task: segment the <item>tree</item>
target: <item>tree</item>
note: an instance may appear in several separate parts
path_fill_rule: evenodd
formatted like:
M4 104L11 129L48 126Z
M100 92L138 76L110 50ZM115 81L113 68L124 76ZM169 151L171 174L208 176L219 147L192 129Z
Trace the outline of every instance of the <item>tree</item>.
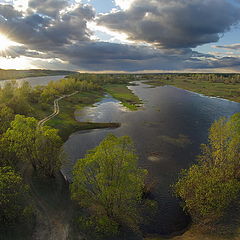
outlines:
M35 170L37 170L47 176L53 177L56 172L60 169L62 162L61 155L62 157L62 149L61 151L62 141L58 134L58 130L48 127L38 128L38 122L35 118L22 116L23 115L16 115L15 120L11 122L11 126L3 136L2 144L4 144L4 146L8 145L8 150L9 156L13 151L19 160L23 162L27 162L31 163Z
M138 213L137 208L138 204L141 200L144 184L144 179L147 171L137 167L137 156L132 142L130 138L126 136L119 138L113 135L108 135L97 147L92 150L82 159L78 160L74 168L73 175L73 182L71 185L71 191L72 199L76 200L81 206L95 209L95 215L107 216L111 221L113 220L120 224L126 224L129 226L136 226L138 219Z
M43 174L48 176L53 177L57 171L61 168L62 162L63 153L62 148L63 143L61 139L58 134L58 130L50 128L51 127L43 127L43 128L39 130L36 140L36 145L37 153L36 153L38 160L38 168Z
M35 141L36 143L37 131L37 120L34 118L30 117L26 117L22 115L16 115L14 121L11 122L11 126L3 136L9 143L9 152L15 152L19 160L23 162L30 162L36 170L37 166L36 146Z
M10 126L11 121L14 119L14 115L12 109L8 107L4 104L1 104L0 107L0 123L1 121L0 130L0 135L7 131L7 130Z
M23 180L20 175L14 172L14 170L10 167L0 167L0 221L1 225L4 225L15 222L18 218L19 217L24 214L24 211L26 208L24 201L25 196L28 190L27 186L23 184Z
M240 190L240 172L239 168L240 160L240 113L239 113L232 116L229 120L225 118L222 118L212 124L209 133L209 143L206 145L202 145L202 153L198 159L198 163L188 169L183 171L180 178L174 187L176 193L184 202L184 208L189 212L192 217L193 221L204 223L214 222L224 215L226 208L238 197Z

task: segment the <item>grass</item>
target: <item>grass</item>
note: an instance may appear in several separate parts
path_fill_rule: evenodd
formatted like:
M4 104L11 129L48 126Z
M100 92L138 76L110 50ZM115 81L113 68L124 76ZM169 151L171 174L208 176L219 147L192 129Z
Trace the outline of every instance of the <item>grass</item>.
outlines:
M77 131L84 130L102 128L113 128L118 127L121 125L118 123L105 123L83 122L79 122L75 120L74 113L76 109L81 109L86 106L92 105L94 103L98 101L100 101L103 96L103 92L102 92L90 91L92 92L87 92L79 93L73 96L64 99L59 102L60 109L60 113L54 118L47 122L47 126L48 125L57 129L59 129L59 134L62 138L64 141L68 139L69 136L73 133Z
M142 103L140 99L129 89L128 89L126 84L108 84L104 86L105 91L107 92L115 98L122 102L123 105L129 109L133 111L138 109L138 106Z
M81 109L87 106L90 106L95 103L99 101L104 97L104 93L107 92L120 101L121 101L124 106L131 110L137 110L139 104L141 104L141 100L135 95L134 95L132 91L128 89L126 84L108 84L103 87L105 91L96 91L82 92L67 98L63 99L59 102L60 109L60 113L55 117L46 123L46 124L59 130L59 134L65 142L71 134L77 131L84 130L103 128L115 128L121 125L118 123L107 123L85 122L79 122L75 120L74 113L76 109ZM53 105L51 102L50 104L38 105L33 105L34 111L34 116L38 119L42 119L52 113L53 109Z
M240 102L240 84L238 83L234 84L217 83L202 80L188 79L188 80L180 78L175 78L177 79L165 80L160 79L156 80L146 81L146 83L151 85L154 86L158 86L171 85L180 88L195 92L209 96L215 97L219 97L233 101L238 102Z

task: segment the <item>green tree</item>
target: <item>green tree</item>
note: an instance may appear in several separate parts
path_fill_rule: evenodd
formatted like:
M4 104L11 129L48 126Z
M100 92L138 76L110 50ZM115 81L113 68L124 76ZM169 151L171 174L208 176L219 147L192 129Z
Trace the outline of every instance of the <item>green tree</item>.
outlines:
M62 160L64 155L62 149L63 142L62 141L58 134L58 130L50 128L51 127L44 127L41 129L39 129L36 140L36 145L37 153L36 153L38 160L38 168L43 174L48 176L53 177L57 171L59 171L60 168L62 164Z
M119 138L113 135L108 135L97 147L90 151L84 158L79 160L74 167L73 176L73 182L71 185L71 191L72 199L76 200L81 206L95 209L95 215L106 216L112 221L113 220L120 224L126 224L133 227L136 226L139 219L137 207L140 201L141 201L146 171L137 167L137 156L132 142L130 138L126 136Z
M36 146L35 141L36 143L37 131L37 121L35 118L27 117L20 115L16 115L14 121L11 122L11 126L3 136L9 144L8 152L15 152L16 155L20 161L25 162L30 162L36 170L37 166Z
M232 116L230 119L222 118L214 122L209 131L209 143L206 145L202 145L202 153L198 159L198 163L194 165L188 170L184 170L180 178L174 187L176 193L184 202L184 207L190 214L195 222L207 223L214 222L224 215L226 208L238 197L240 190L240 172L239 168L240 160L240 113L239 113Z
M14 119L14 115L12 109L6 106L5 104L1 104L0 107L0 135L7 131L7 130L10 126L11 121Z
M34 169L39 171L43 174L47 176L53 177L56 172L60 169L62 161L62 149L61 151L62 141L58 134L58 130L48 127L38 128L38 122L35 118L22 116L23 115L16 115L15 120L11 122L11 126L3 136L2 145L7 146L8 144L7 150L8 154L5 153L6 156L12 156L12 153L15 153L16 157L22 162L30 162L34 168Z
M20 175L14 172L14 170L10 167L0 167L0 221L1 225L7 225L16 221L19 217L23 215L26 208L24 201L28 188L25 184L24 186L23 180Z

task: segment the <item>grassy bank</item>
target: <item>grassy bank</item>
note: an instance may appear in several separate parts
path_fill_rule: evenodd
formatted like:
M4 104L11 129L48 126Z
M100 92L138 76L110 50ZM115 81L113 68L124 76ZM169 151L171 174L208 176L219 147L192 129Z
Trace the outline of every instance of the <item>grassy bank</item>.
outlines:
M169 80L162 79L158 79L154 80L146 81L146 83L154 86L158 86L171 85L180 88L195 92L206 95L207 96L218 97L226 99L237 102L240 102L240 84L238 83L233 84L230 83L226 84L222 82L211 82L202 80L200 81L196 79L187 79L177 78L173 78Z
M103 123L83 122L79 122L75 120L74 113L76 109L81 109L84 107L89 106L98 101L100 101L103 96L103 92L91 91L92 92L87 92L79 93L73 96L64 99L59 102L60 109L60 113L54 118L47 122L47 125L51 126L55 128L59 129L59 134L65 142L65 140L67 140L70 135L74 132L82 130L94 129L103 128L113 128L118 127L121 125L118 123ZM49 112L50 111L46 111L45 113ZM39 112L42 116L42 111L41 113ZM47 115L46 113L45 116Z
M107 92L117 99L122 102L122 104L131 110L136 110L138 106L141 102L139 98L135 95L127 88L127 84L108 84L103 87L105 91L95 91L81 92L77 94L67 98L63 99L59 102L60 109L60 113L55 117L46 123L48 125L55 128L59 129L59 134L65 142L71 134L77 131L84 130L104 128L115 128L121 125L118 123L107 123L85 122L79 122L75 120L74 113L76 109L81 109L87 106L90 106L95 103L99 101L104 97L104 93ZM35 118L42 119L53 112L53 104L45 104L44 108L37 105L34 106Z
M104 86L105 91L107 92L115 98L122 102L122 104L126 107L131 110L137 110L139 105L141 104L141 100L130 90L128 89L126 84L108 84Z
M0 80L15 79L31 77L51 76L60 75L67 75L75 73L71 71L51 70L43 70L39 69L25 70L6 70L0 69Z

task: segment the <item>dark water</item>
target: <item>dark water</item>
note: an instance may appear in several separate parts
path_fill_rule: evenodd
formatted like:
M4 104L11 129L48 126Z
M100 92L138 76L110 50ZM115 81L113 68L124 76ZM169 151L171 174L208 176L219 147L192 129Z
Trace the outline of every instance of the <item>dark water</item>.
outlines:
M153 233L168 234L182 229L187 226L189 220L183 212L179 205L179 201L174 197L169 186L175 182L180 170L189 166L193 163L197 154L199 154L199 145L207 141L208 130L213 121L222 116L229 116L240 111L240 104L222 99L212 98L207 97L170 86L152 88L145 84L139 82L139 85L128 87L143 100L144 104L143 108L135 112L131 112L127 110L116 100L108 96L93 107L83 109L85 110L76 113L76 119L80 121L115 122L120 122L122 127L112 130L104 129L73 133L65 144L65 149L69 156L69 162L63 167L63 171L70 177L73 164L80 158L83 157L87 150L96 146L107 134L112 133L118 136L127 135L131 136L136 146L139 157L139 166L147 168L149 172L149 180L155 182L155 187L153 193L154 197L159 203L159 211L153 225L147 230Z
M48 76L34 77L30 77L26 78L18 79L16 81L18 85L22 85L25 82L29 82L29 84L33 87L40 85L43 86L47 85L50 81L56 81L65 77L65 75L60 75L56 76ZM13 81L11 80L1 80L0 83L0 87L3 87L5 84L6 83Z

